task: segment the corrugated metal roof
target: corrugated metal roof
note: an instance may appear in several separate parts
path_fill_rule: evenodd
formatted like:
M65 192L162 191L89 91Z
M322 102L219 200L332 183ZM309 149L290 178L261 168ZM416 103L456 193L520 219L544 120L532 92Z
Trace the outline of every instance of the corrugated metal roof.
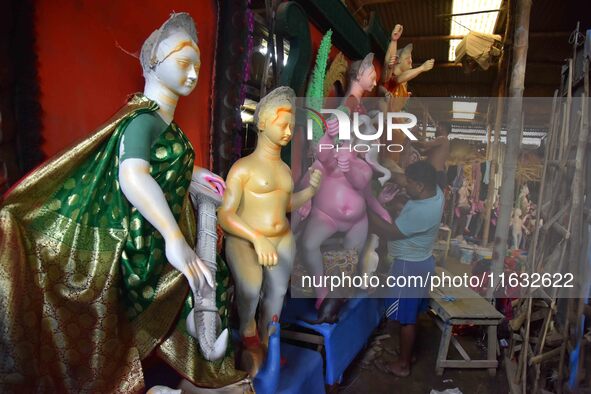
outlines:
M386 30L391 31L396 23L404 25L404 35L411 37L414 36L447 35L450 31L450 21L437 15L450 14L452 11L452 0L399 0L368 6L369 10L375 11Z
M560 83L560 63L572 54L572 45L568 42L570 33L575 29L577 21L581 20L581 30L591 28L591 13L586 11L590 2L586 0L535 0L532 4L530 23L530 36L528 52L528 64L525 83L525 96L551 96ZM413 60L416 66L430 58L435 58L436 64L447 64L449 40L440 38L450 34L450 18L444 16L452 13L453 0L344 0L356 9L362 8L365 13L375 12L386 31L391 31L396 23L404 25L404 32L398 47L413 41ZM491 96L496 74L496 66L486 71L480 70L466 75L461 67L437 67L409 82L410 90L417 95L434 97L454 95L475 96ZM494 31L498 34L504 34L504 15ZM502 7L506 7L505 0Z

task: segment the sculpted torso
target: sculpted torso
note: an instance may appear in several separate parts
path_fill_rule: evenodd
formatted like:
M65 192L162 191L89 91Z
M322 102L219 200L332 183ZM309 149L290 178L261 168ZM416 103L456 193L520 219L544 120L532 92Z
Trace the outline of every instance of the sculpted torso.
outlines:
M348 230L352 225L366 214L366 206L365 197L361 194L360 190L353 187L350 182L346 179L345 175L338 166L336 159L334 161L322 164L317 161L312 167L319 169L324 175L322 184L312 202L312 210L318 210L326 214L335 221L340 231ZM366 187L371 179L372 169L365 161L355 157L355 171L364 174L368 180L365 184Z
M289 229L290 225L285 214L293 191L293 184L289 168L282 162L259 162L250 155L236 163L245 178L244 191L237 213L245 222L255 230L264 235L270 237L282 235Z

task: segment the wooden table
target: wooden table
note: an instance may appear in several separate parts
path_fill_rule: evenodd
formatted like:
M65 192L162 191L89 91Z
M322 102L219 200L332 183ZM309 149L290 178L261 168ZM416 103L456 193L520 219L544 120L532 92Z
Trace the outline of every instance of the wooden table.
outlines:
M442 335L437 357L436 368L436 373L441 376L445 368L488 368L489 375L494 376L498 367L497 354L497 326L505 317L486 300L469 288L440 287L431 292L429 305L436 317L435 321L442 331ZM488 340L487 359L483 360L472 359L456 338L452 334L453 325L474 325L487 326L488 334ZM464 360L451 360L447 359L450 341L461 355ZM437 266L437 275L444 273L449 276L455 275ZM454 300L449 300L445 298L453 296Z
M444 263L446 261L448 256L451 242L452 230L446 225L441 225L439 228L438 239L445 241L446 248L445 249L443 259Z

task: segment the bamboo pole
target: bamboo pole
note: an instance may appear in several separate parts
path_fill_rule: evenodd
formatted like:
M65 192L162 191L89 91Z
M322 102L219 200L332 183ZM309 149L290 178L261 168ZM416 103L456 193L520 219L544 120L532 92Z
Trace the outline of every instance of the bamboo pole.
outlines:
M531 357L531 358L529 362L530 365L536 364L536 365L546 360L560 356L561 348L555 348L546 353L541 354Z
M530 13L532 0L518 0L516 6L516 18L513 50L512 69L509 92L512 101L508 107L508 123L506 152L503 164L503 172L500 196L499 215L495 232L495 239L493 251L493 263L491 271L497 278L503 270L506 252L510 217L514 202L515 178L517 163L521 142L521 130L522 104L527 57ZM523 368L524 378L522 382L525 393L527 367ZM528 349L526 345L522 360L526 362L528 354ZM529 341L529 325L526 329L525 344ZM489 298L493 296L494 289L488 288ZM528 306L528 310L531 310L531 301Z
M550 151L553 147L551 134L547 140L547 144L545 150L545 156L540 191L538 195L538 202L536 212L536 225L533 242L531 248L531 259L529 263L530 273L534 272L539 264L536 263L538 244L540 229L539 225L542 212L541 207L543 203L546 189L545 185L548 174L547 172L549 164ZM544 349L547 334L556 304L553 298L542 328L543 332L541 340L538 345L536 354L541 354ZM552 112L552 117L550 123L550 133L555 133L556 113L558 109L558 91L555 91L553 99ZM535 366L534 393L538 392L539 380L541 369L539 364Z
M589 130L587 122L587 101L584 93L582 93L582 112L581 127L579 133L579 137L576 155L576 164L573 183L572 211L573 215L572 234L571 240L569 266L568 270L578 276L578 273L574 270L580 270L580 257L582 246L582 227L584 188L583 189L584 178L583 167L586 163L585 156L587 149ZM571 300L573 309L576 309L574 320L577 323L575 333L577 343L583 335L579 321L580 316L582 315L584 302L583 301L587 289L580 289L577 301ZM575 377L575 386L570 389L576 391L580 381ZM580 375L580 367L576 370ZM572 346L576 346L575 342Z
M500 84L498 93L494 135L491 163L489 173L489 182L487 194L487 198L485 203L484 222L482 241L482 246L487 246L488 242L492 209L495 194L496 184L496 176L498 165L498 151L500 148L500 139L504 104L503 103L503 97L505 94L505 83L504 81Z
M589 100L589 65L590 67L589 59L585 58L583 71L584 73L584 95L583 104L584 108L588 110ZM591 223L591 214L589 198L591 194L591 184L589 176L587 172L587 179L582 181L585 185L584 193L586 194L587 198L583 207L583 212L587 213L587 223ZM590 319L591 319L591 307L585 305L585 301L584 297L580 297L578 301L578 307L577 316L581 316L583 315ZM589 113L584 112L582 116L583 128L587 134L587 140L588 142L589 124ZM583 370L585 364L584 361L585 352L582 352L583 354L580 360L579 370ZM582 161L588 165L589 161L588 157L582 160ZM577 379L577 385L579 384L579 379ZM588 150L585 154L589 155ZM579 334L583 336L583 333ZM578 386L575 387L577 390Z
M489 120L487 119L486 129L487 141L486 145L485 160L490 162L492 154L491 150L492 146L492 141L493 129L491 124ZM490 114L491 109L489 105L488 113Z
M497 276L502 273L507 246L509 223L514 200L515 176L518 155L520 148L520 133L522 105L527 56L529 23L532 0L518 0L516 10L516 20L513 51L513 66L509 93L513 100L508 108L508 125L506 151L503 165L502 186L500 196L500 211L495 233L495 240L493 254L493 274ZM490 298L494 289L490 288L489 293Z
M529 23L532 0L518 0L516 6L516 18L513 51L512 68L509 93L512 101L508 107L508 126L500 196L499 215L495 232L495 239L493 251L493 262L491 270L494 277L498 277L503 270L506 252L510 217L514 202L515 176L517 163L520 147L522 102L527 58ZM523 347L520 362L525 363L528 356L528 347ZM527 380L526 374L527 370L524 365L523 371L524 379L522 380L523 392L526 392L525 387ZM490 287L487 295L489 299L493 297L494 289ZM529 325L526 329L525 345L529 340ZM527 310L532 310L530 302Z
M531 274L534 272L536 264L537 251L540 229L539 225L541 216L541 208L536 209L536 222L534 234L529 261L529 273ZM547 145L545 152L545 157L541 182L540 189L538 196L538 207L541 206L546 185L546 176L548 165L549 152L551 147ZM544 331L540 346L540 354L543 350L544 344L547 331L552 313L552 308L550 308L547 316L544 322ZM552 127L555 108L556 108L557 96L557 92L554 93L552 116L550 123L550 127ZM530 313L527 320L528 330L531 322L531 304L532 300L530 296L528 300L528 308ZM536 378L534 384L534 393L536 390L538 385L538 381L540 370L539 365L536 365Z
M495 121L494 128L494 138L491 153L491 162L489 172L489 183L485 205L483 229L482 246L486 247L488 245L492 208L494 201L496 182L495 180L498 166L498 151L500 148L500 141L503 113L503 97L506 93L506 87L509 57L505 50L501 53L496 81L497 81L497 100ZM505 29L503 48L511 37L512 33L511 29L512 17L510 4L510 0L507 0L506 5L508 11Z

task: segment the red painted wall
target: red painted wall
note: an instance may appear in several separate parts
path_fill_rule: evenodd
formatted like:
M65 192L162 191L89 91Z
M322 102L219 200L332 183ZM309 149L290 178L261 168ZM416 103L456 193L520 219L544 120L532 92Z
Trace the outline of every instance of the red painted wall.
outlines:
M185 11L192 15L197 25L202 64L197 87L191 95L180 100L176 115L176 121L188 136L196 150L196 163L207 167L211 118L211 94L216 31L217 7L214 0L144 0L140 1L38 0L36 8L36 38L42 119L43 152L50 156L90 133L106 120L124 104L128 95L143 90L144 82L139 60L123 52L118 45L128 51L138 54L144 39L165 21L173 10L178 12Z

